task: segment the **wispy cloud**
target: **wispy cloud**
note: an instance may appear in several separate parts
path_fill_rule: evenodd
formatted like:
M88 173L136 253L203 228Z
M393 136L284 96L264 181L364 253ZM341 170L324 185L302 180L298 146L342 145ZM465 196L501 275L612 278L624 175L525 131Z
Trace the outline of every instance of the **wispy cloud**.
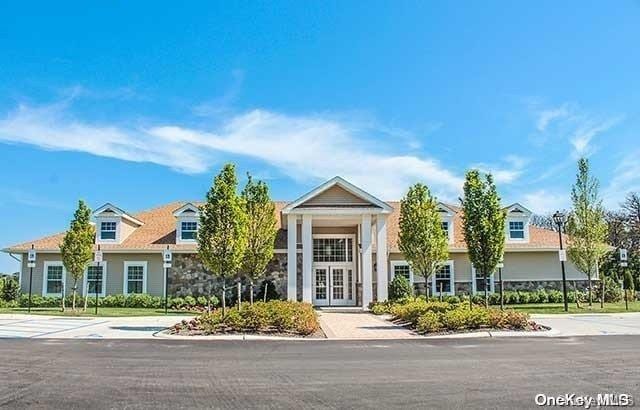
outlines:
M522 197L523 204L533 211L534 213L541 214L547 214L554 211L562 209L566 209L570 206L570 201L568 193L555 192L544 189L540 189L524 194Z
M573 147L573 154L574 158L592 155L594 148L591 143L596 136L609 130L616 125L622 120L621 116L611 118L602 120L602 119L583 118L581 123L570 138L570 141Z
M640 163L637 158L640 158L640 151L635 151L627 154L622 158L614 170L613 177L603 191L603 196L605 205L612 208L618 207L622 203L629 192L640 192Z
M566 118L570 115L568 105L566 103L561 106L556 108L543 109L537 113L536 129L540 132L545 132L550 123L555 120Z
M205 117L215 116L230 112L230 107L236 99L240 93L244 84L245 74L244 70L236 69L231 72L231 80L224 93L220 96L211 100L197 104L193 109L193 113L198 116Z
M457 197L462 185L462 177L447 169L434 158L406 154L378 144L370 144L364 136L375 132L368 124L362 125L347 123L320 115L294 116L263 110L255 110L231 116L215 129L195 129L180 125L153 125L143 129L109 124L100 124L79 120L70 115L67 102L38 107L21 105L0 121L0 141L32 145L51 150L77 151L129 161L155 163L185 173L202 173L231 155L260 160L293 179L304 180L318 180L341 175L387 199L399 198L411 183L422 181L430 185L437 195L444 199Z
M503 163L499 165L480 163L472 165L471 168L475 168L482 172L492 174L496 183L511 183L517 180L523 173L528 162L528 159L515 155L509 155L503 158Z

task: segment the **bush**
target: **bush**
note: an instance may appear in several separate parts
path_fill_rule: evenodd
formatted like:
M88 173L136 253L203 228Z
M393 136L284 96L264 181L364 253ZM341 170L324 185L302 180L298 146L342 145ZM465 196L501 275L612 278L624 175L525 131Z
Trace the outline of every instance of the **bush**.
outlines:
M605 302L619 302L623 300L623 293L619 283L611 277L605 277L605 289L604 296ZM593 289L594 293L593 300L600 300L602 292L602 287L601 282L593 283Z
M548 293L547 297L547 301L550 303L562 303L564 298L563 296L563 292L558 290L550 290ZM569 300L569 293L572 293L574 298L573 302L575 302L575 296L574 292L569 292L569 289L568 291L568 295L567 299Z
M451 295L444 298L444 301L451 304L457 304L461 302L461 301L459 297L454 295Z
M498 293L493 293L489 295L489 304L492 305L499 305L500 303L500 294Z
M433 301L435 302L427 302L421 299L413 299L413 300L400 304L396 304L391 307L390 312L394 317L396 319L406 322L408 322L415 326L418 320L418 318L427 312L442 313L454 309L457 305L452 304L445 302Z
M19 298L20 294L20 287L17 279L10 277L5 277L0 280L0 300L7 302L11 302L15 301Z
M369 307L369 309L373 314L378 315L386 314L390 313L390 310L392 306L391 302L386 301L384 302L378 302L374 303L372 302Z
M389 299L392 301L397 301L403 299L410 298L413 294L413 289L410 283L404 276L400 275L395 275L394 279L390 282L388 289Z
M309 335L318 330L319 326L316 314L312 306L307 303L275 300L267 302L257 302L252 305L243 302L240 310L235 307L227 309L227 313L223 315L221 308L208 313L204 313L196 319L195 327L201 332L207 334L237 332L286 333L302 335ZM189 325L183 323L175 326L174 331L179 332L186 329L192 329Z
M466 318L468 310L462 309L455 309L442 314L441 319L444 327L450 330L456 330L464 328L466 324L467 319Z
M443 325L440 319L440 315L434 312L427 312L419 318L416 326L416 330L420 332L428 333L435 332L439 331L443 329Z

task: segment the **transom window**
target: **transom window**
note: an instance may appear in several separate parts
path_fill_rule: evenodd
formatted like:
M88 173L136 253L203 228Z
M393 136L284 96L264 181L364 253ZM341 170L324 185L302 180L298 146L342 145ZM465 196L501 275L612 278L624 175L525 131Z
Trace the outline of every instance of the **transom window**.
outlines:
M116 238L116 231L117 223L113 221L110 221L106 222L101 222L100 229L100 239L105 240L115 240Z
M313 258L314 262L353 262L353 239L349 238L313 238Z
M145 274L146 266L142 264L132 264L127 264L126 275L126 293L130 294L135 293L142 294L140 293L145 293Z
M104 295L103 283L104 277L104 266L87 266L87 287L88 295L99 293L100 295Z
M195 240L197 235L198 223L194 221L185 221L181 222L181 239L184 240Z
M511 239L524 239L525 235L524 234L524 222L522 221L510 221L509 224L509 235Z
M45 286L46 294L55 295L61 295L63 291L64 287L63 280L64 282L64 268L61 264L59 265L47 265L46 274L46 284Z
M440 267L436 272L434 277L435 281L434 286L434 293L439 294L440 292L445 293L450 293L452 289L451 288L452 276L451 265L447 264Z

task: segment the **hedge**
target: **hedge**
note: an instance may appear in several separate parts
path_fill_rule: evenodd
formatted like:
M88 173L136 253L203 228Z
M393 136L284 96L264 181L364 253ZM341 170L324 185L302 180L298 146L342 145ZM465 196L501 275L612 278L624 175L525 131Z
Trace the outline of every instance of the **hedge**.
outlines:
M126 308L149 308L158 309L164 307L164 298L145 294L134 294L128 295L120 294L98 297L98 306L103 307ZM202 296L196 298L192 296L169 298L168 303L169 308L177 310L205 309L208 305L208 301L206 297ZM31 306L35 308L48 308L61 306L61 297L43 296L32 294ZM28 307L28 294L23 294L18 298L17 302L6 304L9 307ZM76 295L76 306L84 306L84 297L80 295ZM212 295L210 299L210 305L214 307L218 306L219 302L218 298ZM65 304L68 308L72 303L72 295L65 296ZM88 306L95 307L95 297L88 296Z

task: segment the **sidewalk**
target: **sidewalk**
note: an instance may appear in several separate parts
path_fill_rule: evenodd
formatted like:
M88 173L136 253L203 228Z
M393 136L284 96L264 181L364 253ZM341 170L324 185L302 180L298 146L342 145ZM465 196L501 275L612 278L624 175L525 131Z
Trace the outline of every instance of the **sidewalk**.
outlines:
M345 313L321 311L319 315L320 324L328 339L401 339L422 338L421 336L403 327L396 325L389 321L382 318L366 312L350 313Z
M640 312L634 312L630 313L621 313L605 314L599 313L589 314L585 313L581 314L535 314L531 315L532 320L538 323L552 328L553 332L553 336L580 336L603 335L640 335Z

